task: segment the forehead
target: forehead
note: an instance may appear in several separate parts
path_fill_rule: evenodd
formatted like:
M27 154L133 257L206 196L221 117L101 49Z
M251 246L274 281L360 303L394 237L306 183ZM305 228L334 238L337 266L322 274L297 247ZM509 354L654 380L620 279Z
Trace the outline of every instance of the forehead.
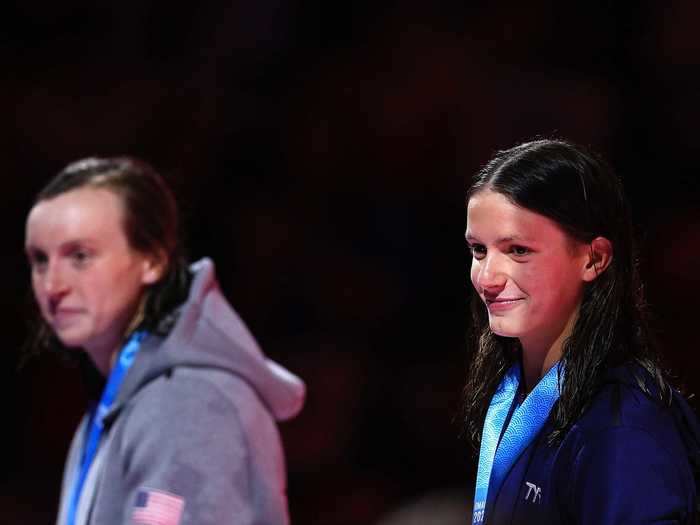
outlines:
M568 237L556 222L542 215L514 204L502 194L489 190L484 190L472 196L469 200L467 210L467 228L466 235L486 242L491 240L512 239L537 242L538 241L546 242L555 239L568 240Z
M118 236L123 232L122 225L122 217L123 211L120 197L111 190L100 188L85 187L69 191L39 202L31 209L27 219L26 230L27 242L37 242L46 243L62 241L73 239L104 239L110 236Z

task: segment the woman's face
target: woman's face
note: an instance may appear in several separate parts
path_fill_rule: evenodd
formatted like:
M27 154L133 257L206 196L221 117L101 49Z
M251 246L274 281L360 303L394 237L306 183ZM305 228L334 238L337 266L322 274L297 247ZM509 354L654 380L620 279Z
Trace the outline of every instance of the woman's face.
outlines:
M525 349L530 345L537 347L548 346L558 339L574 319L581 300L584 282L583 276L589 259L587 245L574 241L553 221L539 214L514 205L504 195L485 189L472 196L468 202L466 240L472 253L471 278L474 287L487 308L491 330L498 335L519 338Z
M64 346L84 348L103 373L108 372L112 354L118 349L129 323L134 316L145 287L160 279L161 270L152 258L135 251L130 247L122 226L122 203L119 196L109 189L82 187L39 202L30 210L26 225L25 249L30 264L33 291L42 315Z

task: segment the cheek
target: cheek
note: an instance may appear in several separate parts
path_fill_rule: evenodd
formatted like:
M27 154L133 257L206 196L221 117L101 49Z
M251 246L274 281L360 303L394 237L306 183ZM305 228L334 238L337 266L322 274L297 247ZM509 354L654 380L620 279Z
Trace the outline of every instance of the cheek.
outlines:
M473 259L471 264L470 271L470 276L471 282L474 288L477 289L477 281L479 270L479 263L477 260Z
M142 286L127 274L123 280L116 285L112 282L106 283L101 283L85 293L89 293L91 302L95 308L95 313L98 314L100 322L108 324L130 316L138 303L142 294Z
M509 271L509 277L511 282L521 291L529 295L534 295L538 292L541 292L546 280L546 274L540 269L531 265L523 264L514 264Z
M528 273L527 277L522 281L527 283L528 290L534 298L536 304L549 311L559 309L568 309L571 305L577 301L583 283L567 268L555 265L547 267L541 267L535 272Z
M45 297L42 292L43 288L40 278L36 276L32 276L31 283L33 295L35 300L38 304L42 310L45 302Z

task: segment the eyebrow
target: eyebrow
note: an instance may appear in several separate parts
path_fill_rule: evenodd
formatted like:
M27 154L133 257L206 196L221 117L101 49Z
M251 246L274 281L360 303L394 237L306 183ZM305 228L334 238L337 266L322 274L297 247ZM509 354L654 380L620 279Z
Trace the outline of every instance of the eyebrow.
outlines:
M27 256L40 252L43 252L43 250L33 245L29 244L28 244L24 246L24 251Z
M58 247L59 250L69 250L78 248L83 247L91 248L94 243L95 243L95 239L85 237L81 238L73 239L61 243ZM46 250L40 246L32 244L25 244L25 252L45 252Z
M496 240L496 244L506 243L515 241L518 242L533 242L528 239L521 236L515 235L508 236L502 237ZM479 239L468 233L465 233L465 239L468 241L475 241Z

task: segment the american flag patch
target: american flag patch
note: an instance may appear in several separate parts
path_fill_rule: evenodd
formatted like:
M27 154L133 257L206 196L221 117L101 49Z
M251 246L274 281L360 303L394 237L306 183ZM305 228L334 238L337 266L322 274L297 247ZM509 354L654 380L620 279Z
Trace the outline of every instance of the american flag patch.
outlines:
M178 525L181 519L185 502L183 498L167 492L156 490L140 490L137 496L131 519L132 525Z

